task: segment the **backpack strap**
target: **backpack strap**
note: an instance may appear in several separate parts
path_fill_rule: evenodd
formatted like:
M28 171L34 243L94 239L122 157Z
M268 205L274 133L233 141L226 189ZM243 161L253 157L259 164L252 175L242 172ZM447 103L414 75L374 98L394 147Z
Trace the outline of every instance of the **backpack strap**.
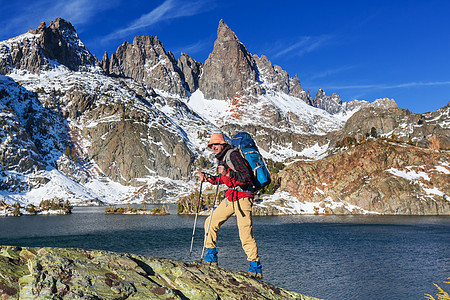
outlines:
M230 167L233 171L237 172L236 171L235 167L231 160L231 156L230 158L232 152L238 150L243 158L246 159L245 155L241 149L236 147L233 147L227 151L224 157L224 160L228 167ZM245 190L240 186L238 186L231 189L233 189L237 191L250 193L254 193L253 184L252 182L252 186L251 190Z
M227 151L224 157L224 160L228 167L230 167L233 171L237 172L236 171L235 167L231 160L231 152L236 151L234 150L239 150L239 148L233 147Z

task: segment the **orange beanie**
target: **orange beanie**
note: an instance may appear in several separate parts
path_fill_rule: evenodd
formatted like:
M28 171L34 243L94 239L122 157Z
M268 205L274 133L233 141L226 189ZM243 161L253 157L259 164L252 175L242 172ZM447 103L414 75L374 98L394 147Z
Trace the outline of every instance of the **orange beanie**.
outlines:
M226 144L227 142L225 140L223 135L219 133L216 133L212 135L208 144L209 149L214 144Z

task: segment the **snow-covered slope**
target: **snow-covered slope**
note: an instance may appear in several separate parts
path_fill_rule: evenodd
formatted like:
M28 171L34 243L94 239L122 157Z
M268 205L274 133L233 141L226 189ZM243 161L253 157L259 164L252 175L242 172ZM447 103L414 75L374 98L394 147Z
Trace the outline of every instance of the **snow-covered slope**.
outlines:
M144 166L147 170L147 176L138 176L132 180L134 188L129 186L128 181L117 167L117 176L124 179L121 184L113 182L99 166L92 156L91 147L100 140L108 139L108 131L100 137L92 136L97 127L112 126L126 120L136 124L140 123L145 128L161 128L157 131L176 137L195 157L203 152L210 133L218 130L215 126L202 119L179 99L167 98L158 95L132 80L117 79L94 72L76 72L60 66L58 68L34 74L18 70L6 76L1 76L2 92L11 96L2 98L3 108L12 102L12 109L21 123L27 123L22 116L28 102L24 103L12 100L19 94L28 94L33 95L35 110L42 114L55 111L54 119L47 120L54 128L49 130L58 136L45 138L38 134L33 139L34 143L40 142L37 161L44 167L26 174L14 173L17 181L23 183L32 182L34 177L47 183L43 186L33 187L29 184L21 189L10 189L2 192L9 199L19 201L23 203L30 202L37 204L42 200L52 197L68 198L73 202L84 202L95 200L106 202L114 202L128 198L135 201L142 200L144 196L136 194L144 185L146 191L163 186L167 200L191 188L189 181L173 180L161 174L151 166ZM176 156L169 141L162 141L153 135L143 136L141 132L140 142L145 148L168 157ZM89 108L80 115L77 96L91 98ZM47 145L59 141L67 146L60 146L57 151L51 148L45 151ZM126 111L102 113L105 107L120 107ZM2 169L0 180L7 181L11 171ZM1 147L7 147L10 139L6 133ZM74 157L67 157L67 147L74 152ZM13 115L5 111L1 116ZM63 114L67 119L60 118Z
M229 100L211 100L205 99L201 90L194 92L188 101L188 105L201 116L217 126L222 126L230 124L238 124L242 126L258 124L276 131L290 132L300 134L315 134L322 135L335 130L341 129L345 122L342 116L337 117L330 114L323 110L311 106L295 97L284 94L280 92L263 95L255 99L247 98L236 98ZM270 123L272 114L279 114L283 118L283 123ZM344 117L351 117L350 113Z
M195 172L200 168L212 168L213 154L206 147L210 134L222 131L230 136L237 130L251 130L263 155L276 161L287 161L297 157L315 158L324 157L329 143L325 137L328 133L342 129L347 119L361 107L356 103L344 111L332 106L338 113L333 114L311 105L311 98L301 87L298 77L292 78L278 66L274 66L264 57L251 56L246 50L236 57L251 73L240 76L244 90L229 99L205 99L203 92L213 93L215 83L228 84L223 81L220 62L225 58L234 59L219 51L215 55L216 60L209 60L207 66L211 77L205 76L205 65L191 60L182 68L170 53L166 53L160 41L150 37L136 39L136 45L119 47L109 65L107 58L100 64L83 45L71 24L58 18L47 27L44 22L38 29L0 43L0 134L0 193L7 202L38 203L42 200L58 197L75 203L100 202L174 200L181 194L192 190L195 180ZM226 43L231 35L237 49L245 49L225 23L221 21L222 42ZM321 104L326 107L327 96L322 92ZM186 83L189 76L192 82L188 91ZM196 70L187 68L187 64L196 65ZM139 76L142 70L146 71L147 77ZM148 51L138 51L144 45ZM164 85L153 84L160 80Z

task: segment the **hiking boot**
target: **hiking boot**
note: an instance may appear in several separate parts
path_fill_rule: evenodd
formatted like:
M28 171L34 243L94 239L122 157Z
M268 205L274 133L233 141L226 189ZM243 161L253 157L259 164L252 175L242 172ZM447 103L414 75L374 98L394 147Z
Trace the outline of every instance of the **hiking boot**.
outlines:
M200 260L195 260L194 263L202 264L203 265L207 265L211 266L218 267L218 262L210 262L206 261L203 259L198 259Z
M264 277L262 277L262 273L250 272L243 271L239 271L238 274L245 276L245 277L255 279L260 280Z
M262 279L263 277L262 278L262 273L251 272L247 272L247 276L251 278L258 279Z
M261 261L250 261L250 267L248 271L247 272L248 277L258 279L262 279L262 266L260 262Z
M208 250L207 254L206 254L204 259L198 260L193 262L200 263L206 265L214 266L218 266L218 255L217 257L218 252L216 248L210 248L206 249Z

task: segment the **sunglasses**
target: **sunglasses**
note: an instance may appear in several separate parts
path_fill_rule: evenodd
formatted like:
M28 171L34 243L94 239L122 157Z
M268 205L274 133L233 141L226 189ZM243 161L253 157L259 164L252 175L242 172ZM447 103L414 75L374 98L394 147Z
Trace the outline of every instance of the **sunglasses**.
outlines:
M220 143L215 143L208 145L210 149L211 148L214 146L223 145Z

